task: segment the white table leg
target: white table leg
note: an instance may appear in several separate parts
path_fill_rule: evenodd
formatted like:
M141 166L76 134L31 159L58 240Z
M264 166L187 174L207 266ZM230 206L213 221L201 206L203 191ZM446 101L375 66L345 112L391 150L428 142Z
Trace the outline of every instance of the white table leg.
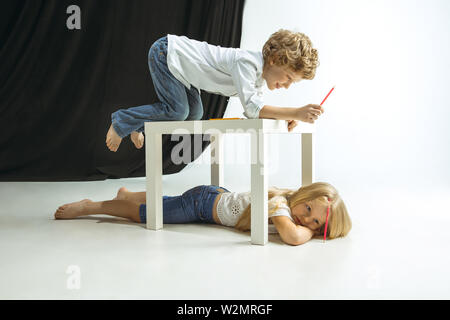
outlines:
M210 146L211 150L211 184L218 186L223 186L224 179L223 160L224 155L223 150L223 136L220 132L216 134L210 134L211 140Z
M162 189L162 134L146 132L146 211L147 217L146 228L154 230L162 229L163 227Z
M314 158L313 137L313 133L302 133L302 186L310 185L315 181L314 172Z
M259 132L255 134L251 134L251 244L265 245L268 241L268 203L267 199L268 195L268 173L266 160L268 162L267 153L267 134Z

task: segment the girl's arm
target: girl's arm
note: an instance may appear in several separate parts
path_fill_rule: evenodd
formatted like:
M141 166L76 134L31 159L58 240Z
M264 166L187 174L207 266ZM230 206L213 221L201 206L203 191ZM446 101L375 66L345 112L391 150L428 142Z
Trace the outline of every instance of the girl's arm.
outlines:
M300 245L305 243L311 239L314 235L314 232L308 228L295 224L291 219L286 216L274 216L276 217L271 217L272 221L280 235L281 239L286 243L292 245Z

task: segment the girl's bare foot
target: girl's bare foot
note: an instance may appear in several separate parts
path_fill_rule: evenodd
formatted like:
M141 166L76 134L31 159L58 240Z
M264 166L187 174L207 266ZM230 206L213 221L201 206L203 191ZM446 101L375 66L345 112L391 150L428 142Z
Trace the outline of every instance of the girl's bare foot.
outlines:
M114 152L116 152L119 147L120 144L122 139L116 132L111 123L111 125L107 133L106 140L106 144L109 149Z
M90 202L92 202L93 201L89 199L85 199L80 201L63 205L58 208L54 215L55 219L68 219L75 218L82 215L86 210L86 204Z
M131 133L131 139L137 149L141 149L144 143L144 136L142 132L137 132L135 131Z

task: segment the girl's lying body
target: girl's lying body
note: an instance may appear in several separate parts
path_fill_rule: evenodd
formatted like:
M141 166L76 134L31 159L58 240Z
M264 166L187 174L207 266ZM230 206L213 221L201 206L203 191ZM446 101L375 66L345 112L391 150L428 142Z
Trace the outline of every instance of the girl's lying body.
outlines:
M292 245L303 244L315 236L323 236L324 232L328 206L330 206L327 233L327 239L346 236L351 228L351 221L344 203L333 186L327 183L317 182L297 190L281 189L274 187L269 188L268 196L269 230L279 233L282 240L286 243ZM163 196L163 223L193 223L197 222L212 223L233 227L242 231L250 231L250 192L236 193L214 185L202 185L190 189L179 196ZM146 192L131 192L122 186L114 199L107 201L94 202L88 199L60 206L55 213L55 219L70 219L85 215L104 214L126 218L138 223L146 223Z

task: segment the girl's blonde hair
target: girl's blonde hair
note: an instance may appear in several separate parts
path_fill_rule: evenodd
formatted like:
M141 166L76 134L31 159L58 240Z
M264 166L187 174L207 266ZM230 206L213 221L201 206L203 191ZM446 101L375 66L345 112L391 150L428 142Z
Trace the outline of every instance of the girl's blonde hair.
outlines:
M335 188L327 182L317 182L306 186L302 186L299 190L286 189L274 187L269 187L268 194L268 213L269 217L278 209L279 204L286 204L291 210L298 204L309 201L316 200L327 207L330 203L330 211L327 232L327 239L333 239L339 237L343 237L347 235L351 229L352 223L345 205L342 199ZM246 231L250 230L251 223L250 221L251 203L245 209L234 228L242 231ZM319 235L324 236L324 224L318 231Z
M304 79L312 80L315 76L316 69L319 65L318 55L318 51L312 47L312 43L308 36L299 32L293 32L288 30L280 29L280 30L272 34L263 47L264 64L268 63L269 58L274 61L274 64L278 66L284 66L286 65L296 73L301 73Z

